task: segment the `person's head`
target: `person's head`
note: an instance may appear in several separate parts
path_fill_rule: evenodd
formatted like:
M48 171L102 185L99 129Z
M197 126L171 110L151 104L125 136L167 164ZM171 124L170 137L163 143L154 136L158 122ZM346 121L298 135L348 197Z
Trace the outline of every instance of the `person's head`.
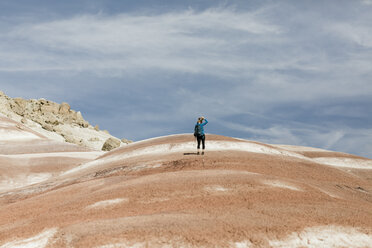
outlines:
M198 119L198 123L202 123L202 122L204 118L203 117L199 117Z

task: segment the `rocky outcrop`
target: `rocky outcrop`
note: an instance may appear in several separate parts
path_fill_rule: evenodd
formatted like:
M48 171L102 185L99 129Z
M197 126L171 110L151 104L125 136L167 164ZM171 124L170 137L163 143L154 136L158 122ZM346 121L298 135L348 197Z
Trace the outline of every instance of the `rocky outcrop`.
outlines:
M122 140L121 138L121 142L127 144L129 144L133 142L133 141L123 138Z
M110 150L119 146L122 144L127 144L131 142L127 140L122 142L111 135L106 130L100 131L98 125L94 127L89 124L89 122L84 119L80 111L74 111L68 103L64 102L60 104L44 99L32 99L28 100L21 98L10 98L0 91L0 112L11 118L24 124L30 127L40 127L43 129L37 131L45 131L48 137L56 137L57 139L64 140L67 142L96 149L103 149ZM109 141L106 146L102 145L107 143Z
M59 111L58 109L59 114L65 115L69 113L71 109L70 105L67 103L63 102L59 107Z
M102 147L102 150L105 151L110 151L116 148L120 147L121 141L117 139L113 138L108 138Z
M15 113L23 117L31 120L40 124L44 128L51 132L52 126L56 126L60 124L68 124L80 126L86 128L89 126L89 123L83 119L82 114L71 109L69 104L65 103L60 104L47 100L43 99L35 100L36 99L27 100L20 98L14 98L13 101L9 101L9 105L11 110Z

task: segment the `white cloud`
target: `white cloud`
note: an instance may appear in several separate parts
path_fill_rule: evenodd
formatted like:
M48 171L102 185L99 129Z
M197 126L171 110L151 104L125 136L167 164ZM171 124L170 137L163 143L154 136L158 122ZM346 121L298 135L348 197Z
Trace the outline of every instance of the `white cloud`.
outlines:
M273 124L269 127L265 128L254 127L221 120L217 120L220 124L229 129L241 132L246 133L248 138L250 137L263 142L275 144L283 144L298 145L314 147L357 154L368 157L371 157L370 150L372 147L370 140L372 139L372 129L364 128L341 128L336 125L329 127L323 127L314 125L300 124L300 127L290 123L286 125L278 124Z
M246 43L256 43L269 38L275 41L275 36L281 32L278 26L267 23L255 13L242 12L226 9L211 9L203 12L196 12L190 11L147 16L124 14L114 16L96 15L85 15L63 20L19 25L5 35L9 42L0 48L3 60L0 70L6 71L23 70L68 70L109 71L107 72L148 69L161 69L195 73L202 72L220 71L233 73L247 67L263 67L246 61L243 57L236 53L237 49Z
M370 24L356 23L336 23L332 25L331 25L328 29L339 35L341 37L357 44L364 47L368 48L372 48L372 28ZM372 22L372 17L371 20Z
M125 77L129 74L144 74L150 71L184 73L221 77L233 81L240 80L239 84L232 87L224 94L230 102L237 102L235 107L241 106L241 99L265 100L266 105L279 101L311 101L332 96L358 96L362 92L371 91L372 87L364 81L357 80L360 75L371 71L370 55L354 54L350 51L341 51L349 56L341 59L336 63L320 48L304 49L305 38L289 32L293 24L274 21L267 16L273 16L279 6L273 8L266 7L250 12L223 8L211 9L201 12L188 11L180 12L170 12L156 15L122 14L113 16L103 15L84 15L65 19L46 22L20 24L2 35L5 42L0 43L0 71L16 72L29 71L45 72L52 71L85 72L94 73L104 77ZM327 29L331 29L338 34L344 32L349 33L347 26L336 22ZM369 45L369 30L361 27L360 36L366 36L362 43ZM300 17L305 19L313 18L305 13ZM323 75L314 81L313 75ZM307 77L295 72L305 72ZM311 40L312 34L307 34Z
M372 5L372 0L362 0L362 3L366 5Z

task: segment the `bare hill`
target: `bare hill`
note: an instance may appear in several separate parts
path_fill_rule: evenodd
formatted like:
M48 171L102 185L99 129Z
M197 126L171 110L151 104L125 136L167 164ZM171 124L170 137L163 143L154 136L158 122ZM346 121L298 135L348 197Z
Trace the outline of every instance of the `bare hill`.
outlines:
M55 141L62 141L97 150L109 150L131 142L125 139L120 140L113 136L106 130L99 130L98 126L93 127L89 122L84 119L80 111L73 111L68 103L63 103L59 104L45 99L31 99L27 100L22 98L10 98L0 91L0 112L7 117L21 123L26 126ZM108 144L104 145L107 140Z
M88 150L79 146L51 140L2 116L0 120L0 168L1 172L0 191L0 247L253 247L372 247L372 160L347 154L305 147L279 146L215 135L207 135L207 149L204 155L197 155L192 134L182 134L156 138L133 143L106 153Z

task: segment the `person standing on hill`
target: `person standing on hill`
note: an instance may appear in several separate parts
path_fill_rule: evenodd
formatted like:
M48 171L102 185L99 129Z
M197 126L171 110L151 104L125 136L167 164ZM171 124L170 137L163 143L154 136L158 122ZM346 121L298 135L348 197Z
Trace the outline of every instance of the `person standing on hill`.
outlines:
M197 140L197 144L198 154L199 154L200 144L202 141L202 148L203 150L202 155L204 154L205 144L205 139L204 126L208 123L207 119L206 119L202 116L203 117L199 117L194 129L194 136L195 136Z

